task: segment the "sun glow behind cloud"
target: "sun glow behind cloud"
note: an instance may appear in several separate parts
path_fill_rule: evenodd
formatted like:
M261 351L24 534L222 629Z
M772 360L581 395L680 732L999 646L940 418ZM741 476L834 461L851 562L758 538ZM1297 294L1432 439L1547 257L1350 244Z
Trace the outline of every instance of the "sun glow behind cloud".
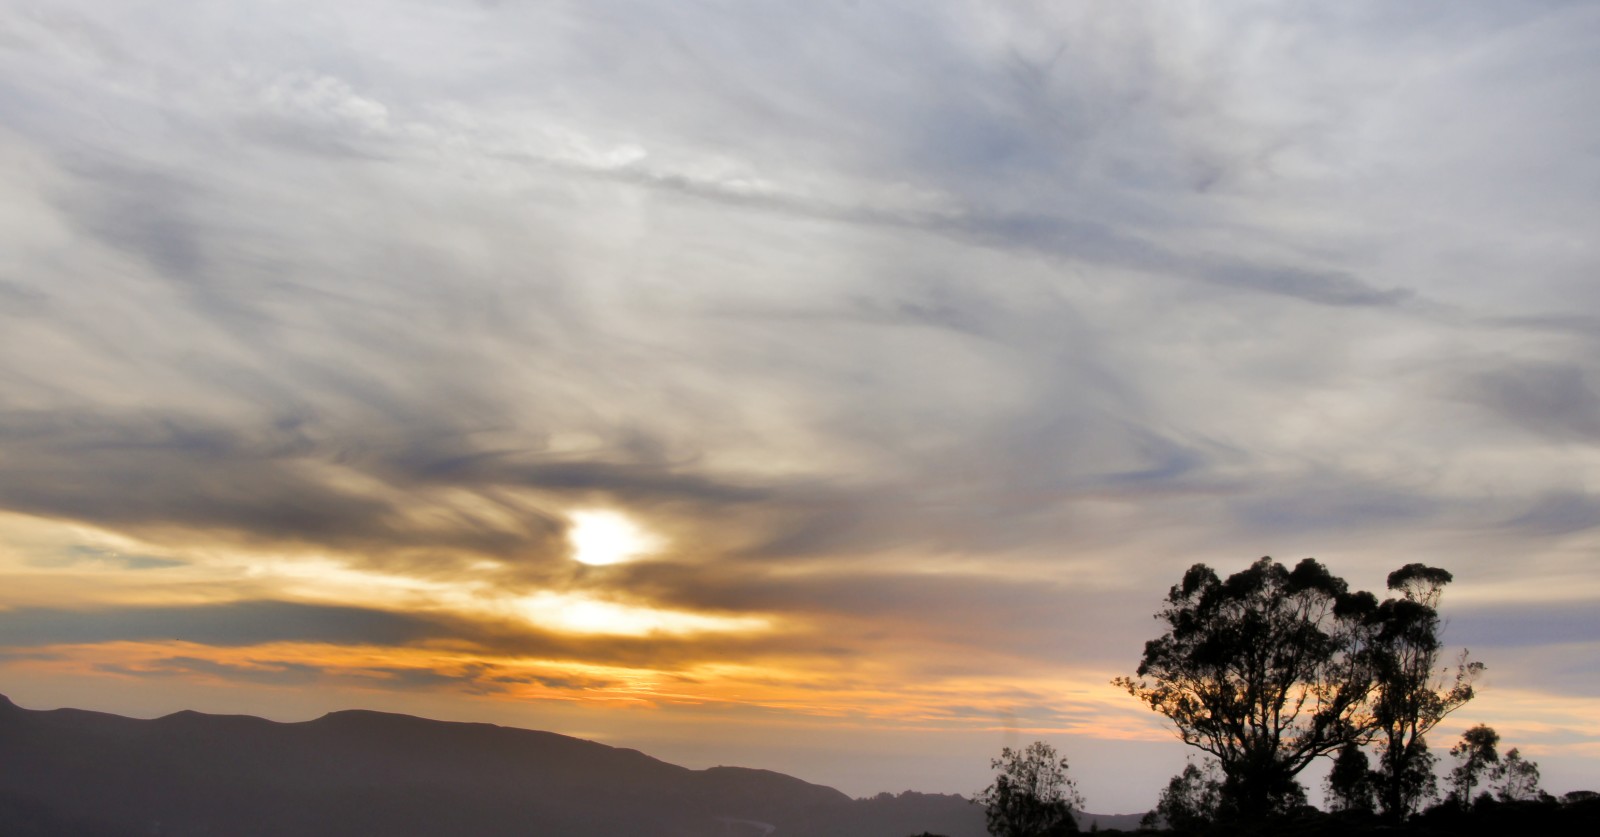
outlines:
M602 566L620 563L631 560L659 548L661 539L643 529L627 516L615 511L597 510L573 512L570 516L573 522L568 534L574 560L586 565Z
M505 589L499 567L492 565L476 577L466 572L446 581L399 575L353 566L323 558L298 559L280 555L269 561L249 560L244 575L303 600L346 603L361 602L377 607L401 607L473 617L508 618L559 633L642 637L660 634L684 636L706 633L749 634L772 629L772 619L758 615L709 614L620 601L592 592L576 590L540 590L525 594ZM606 518L596 547L609 556L633 555L627 548L648 542L635 534L640 530L612 526L619 518Z
M624 599L591 589L528 589L499 562L477 561L457 569L446 578L392 571L323 553L231 549L165 550L137 539L16 515L0 515L0 532L10 535L7 547L0 549L0 578L7 578L12 606L82 605L145 607L210 605L242 600L272 600L336 606L353 605L387 611L430 614L468 620L502 620L557 634L628 637L669 636L690 637L700 634L753 635L776 630L775 620L765 614L703 613ZM572 537L597 565L626 560L662 542L616 512L579 513ZM86 579L93 579L93 600L81 589Z
M719 616L616 603L591 596L568 593L541 592L515 600L514 605L530 621L539 625L573 633L642 636L657 634L737 633L761 631L772 627L768 619L751 616Z

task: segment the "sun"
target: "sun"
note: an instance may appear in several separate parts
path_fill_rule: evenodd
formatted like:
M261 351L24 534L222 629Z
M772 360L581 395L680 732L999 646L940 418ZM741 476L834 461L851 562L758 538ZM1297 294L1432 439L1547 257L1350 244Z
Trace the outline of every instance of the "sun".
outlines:
M567 534L574 559L583 564L595 566L609 565L624 562L659 547L659 538L641 528L626 516L613 511L598 510L575 512L570 515L572 524Z

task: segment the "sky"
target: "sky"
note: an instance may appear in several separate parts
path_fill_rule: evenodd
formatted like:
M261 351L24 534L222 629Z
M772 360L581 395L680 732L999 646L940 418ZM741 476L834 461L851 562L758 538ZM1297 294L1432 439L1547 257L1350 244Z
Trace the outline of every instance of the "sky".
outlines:
M1445 641L1487 664L1476 698L1431 737L1440 756L1466 726L1487 722L1538 763L1552 792L1600 786L1600 4L1577 2L1111 3L656 0L0 1L0 691L27 708L71 706L149 717L187 708L296 721L352 706L547 729L637 749L690 767L735 764L780 770L852 793L978 791L999 748L1044 739L1063 751L1091 811L1144 811L1188 754L1165 721L1109 683L1136 668L1163 594L1196 561L1231 574L1261 556L1316 559L1364 590L1411 561L1448 568Z

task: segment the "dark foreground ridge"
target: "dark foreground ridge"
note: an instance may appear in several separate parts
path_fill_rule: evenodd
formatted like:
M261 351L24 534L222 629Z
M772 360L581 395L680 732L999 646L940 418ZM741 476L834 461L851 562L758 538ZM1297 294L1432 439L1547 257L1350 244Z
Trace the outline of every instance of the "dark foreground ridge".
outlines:
M24 710L0 695L0 833L9 837L167 835L257 836L440 835L583 835L587 837L896 837L927 832L955 837L983 837L983 811L959 796L909 793L862 800L776 772L730 767L690 770L639 753L557 734L471 723L453 723L368 711L337 712L304 723L278 723L254 717L209 715L187 711L148 721L74 709Z

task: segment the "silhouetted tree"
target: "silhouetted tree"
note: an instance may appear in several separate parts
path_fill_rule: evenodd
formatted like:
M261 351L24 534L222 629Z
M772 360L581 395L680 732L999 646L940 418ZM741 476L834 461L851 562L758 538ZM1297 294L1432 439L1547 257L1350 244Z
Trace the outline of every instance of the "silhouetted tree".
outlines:
M1481 663L1469 661L1463 650L1452 680L1447 684L1448 669L1437 667L1442 645L1437 607L1443 587L1453 579L1449 572L1413 562L1388 575L1387 588L1403 593L1400 598L1385 600L1375 613L1367 653L1375 681L1371 709L1378 753L1375 777L1378 803L1386 818L1397 824L1437 793L1433 758L1425 742L1424 734L1473 697L1473 681L1484 668Z
M1169 592L1166 607L1156 615L1168 628L1164 635L1147 643L1136 678L1118 678L1115 683L1173 721L1181 740L1216 757L1223 773L1222 812L1225 816L1254 819L1303 804L1304 791L1294 778L1316 758L1364 737L1370 728L1362 714L1371 685L1370 664L1360 646L1378 602L1370 593L1350 594L1344 581L1310 558L1302 561L1291 571L1265 557L1224 581L1205 564L1195 564Z
M1054 748L1042 741L1037 741L1019 751L1003 747L1001 757L991 760L991 767L999 771L994 782L975 796L974 801L985 806L988 832L995 837L1044 837L1079 832L1072 812L1082 807L1083 801L1068 773L1068 759L1058 756Z
M1341 748L1325 781L1326 799L1331 810L1337 812L1349 812L1369 815L1375 813L1377 790L1374 781L1376 775L1370 768L1368 757L1358 743L1352 742Z
M1156 807L1141 820L1141 827L1148 828L1166 827L1180 831L1199 831L1216 819L1221 799L1222 777L1215 761L1207 758L1200 767L1190 760L1182 772L1172 778L1160 794Z
M1449 751L1459 762L1452 771L1450 779L1452 788L1451 797L1458 802L1463 809L1470 808L1474 800L1473 792L1493 766L1498 764L1500 760L1497 748L1500 736L1493 728L1480 724L1467 730L1458 744Z
M1532 801L1541 799L1540 775L1537 763L1523 759L1518 748L1512 748L1505 755L1498 766L1493 771L1496 797L1503 802Z

